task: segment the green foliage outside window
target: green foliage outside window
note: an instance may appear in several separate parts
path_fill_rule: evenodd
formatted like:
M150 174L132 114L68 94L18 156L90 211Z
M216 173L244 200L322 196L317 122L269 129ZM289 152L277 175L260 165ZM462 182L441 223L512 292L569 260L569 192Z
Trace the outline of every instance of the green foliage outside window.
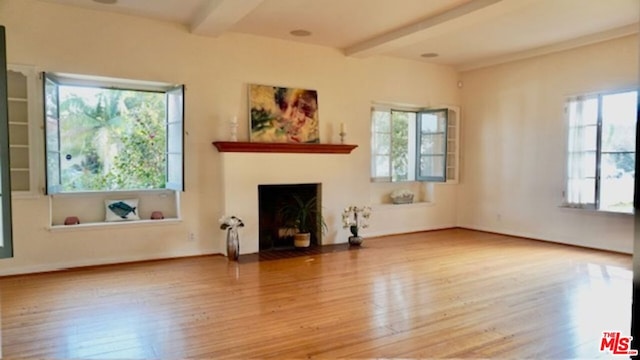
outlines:
M408 181L409 179L409 112L399 111L392 111L392 146L391 151L392 177L392 181Z
M127 90L89 88L77 86L60 86L60 120L62 191L71 191L164 188L166 180L166 165L165 156L166 142L165 115L166 109L164 93Z

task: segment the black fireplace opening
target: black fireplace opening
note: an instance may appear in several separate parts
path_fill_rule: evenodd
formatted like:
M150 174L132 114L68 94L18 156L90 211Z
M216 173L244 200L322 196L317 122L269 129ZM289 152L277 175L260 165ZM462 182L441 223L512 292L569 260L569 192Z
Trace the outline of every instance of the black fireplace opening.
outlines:
M293 237L296 231L292 226L285 223L281 215L281 211L282 207L294 201L294 195L304 202L310 201L315 196L319 214L321 210L321 184L315 183L309 184L288 184L266 185L258 185L259 227L259 251L278 250L289 250L294 249L294 241ZM311 240L311 246L317 246L321 244L321 224L315 224L312 225Z

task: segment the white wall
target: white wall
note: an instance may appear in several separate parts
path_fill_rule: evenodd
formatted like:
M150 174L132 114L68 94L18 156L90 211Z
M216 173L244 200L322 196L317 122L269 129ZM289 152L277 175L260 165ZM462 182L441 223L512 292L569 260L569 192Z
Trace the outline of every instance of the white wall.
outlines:
M458 197L458 225L465 227L517 235L564 243L631 253L633 237L633 215L610 214L560 208L564 183L566 125L563 110L565 98L570 95L600 91L636 88L638 78L638 36L630 36L623 38L559 53L463 73L463 102L464 124L462 128L462 174Z
M346 203L369 204L372 188L369 182L370 106L373 101L420 105L441 104L460 105L460 91L456 88L457 74L452 68L390 58L355 59L346 57L336 50L232 33L212 39L190 34L184 26L115 14L102 13L31 0L0 0L0 23L7 27L8 63L33 65L41 70L186 84L186 191L181 197L182 222L176 224L115 226L106 228L58 231L49 231L49 202L45 196L14 200L14 259L0 260L0 274L48 270L73 266L223 252L224 232L219 229L217 220L222 213L236 211L233 199L226 199L222 184L261 172L289 171L267 165L280 164L289 157L278 155L220 155L210 143L215 140L228 140L228 119L237 114L241 124L239 128L240 140L248 140L246 85L253 83L311 88L319 91L321 142L338 142L338 125L346 122L349 131L347 142L360 145L351 155L336 155L308 166L324 177L323 204L330 217L337 217ZM455 224L456 186L434 186L433 206L385 209L373 214L371 233L379 234L428 229ZM334 221L331 242L346 242L347 233ZM242 166L222 166L223 157L241 158ZM194 243L186 240L188 232L195 232L197 239ZM248 210L241 205L237 214L245 214ZM257 159L262 166L254 169Z

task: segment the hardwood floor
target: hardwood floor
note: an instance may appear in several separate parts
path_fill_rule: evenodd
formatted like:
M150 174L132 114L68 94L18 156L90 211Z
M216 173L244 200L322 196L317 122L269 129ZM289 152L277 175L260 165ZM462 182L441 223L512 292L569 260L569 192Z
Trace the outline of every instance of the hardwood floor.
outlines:
M98 267L43 274L0 278L3 356L10 358L370 358L378 357L427 358L612 358L599 350L602 331L619 331L629 336L631 289L631 256L458 229L364 240L364 248L280 260L228 262L223 256L212 256Z

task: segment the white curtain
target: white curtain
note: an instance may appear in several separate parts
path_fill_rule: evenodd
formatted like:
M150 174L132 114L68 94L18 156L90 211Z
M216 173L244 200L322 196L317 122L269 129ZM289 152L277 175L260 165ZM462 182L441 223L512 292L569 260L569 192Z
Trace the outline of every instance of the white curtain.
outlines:
M567 103L567 113L569 124L568 153L567 164L567 178L565 200L567 206L583 208L595 207L596 162L597 150L598 100L597 96L577 96L569 99Z

